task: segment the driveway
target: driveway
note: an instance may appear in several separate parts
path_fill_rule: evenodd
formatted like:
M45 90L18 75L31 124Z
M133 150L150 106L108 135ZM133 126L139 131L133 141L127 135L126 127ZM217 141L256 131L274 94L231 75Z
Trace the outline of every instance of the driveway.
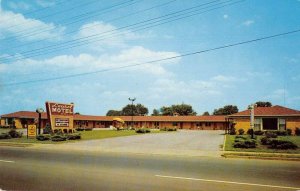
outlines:
M220 145L222 145L224 140L223 131L201 131L185 130L181 130L177 132L172 132L153 134L148 134L132 136L121 137L104 139L98 140L82 141L73 143L69 143L56 145L46 145L42 147L49 148L53 147L56 149L79 150L80 151L94 151L117 152L135 153L142 154L153 154L174 155L197 156L220 156L221 152Z

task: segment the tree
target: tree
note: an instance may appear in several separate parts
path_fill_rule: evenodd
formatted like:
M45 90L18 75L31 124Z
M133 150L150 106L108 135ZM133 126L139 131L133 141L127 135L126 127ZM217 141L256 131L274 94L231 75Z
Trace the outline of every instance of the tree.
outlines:
M160 114L159 110L155 109L153 109L152 116L160 116Z
M214 110L213 115L230 115L238 112L238 110L237 106L231 105L226 105L222 108L216 109Z
M109 110L106 114L106 116L121 116L121 111L115 110Z
M145 116L143 115L148 115L149 112L147 107L146 107L141 104L138 104L134 107L136 107L137 114L140 115Z
M165 116L174 116L172 115L177 114L181 116L195 115L197 114L193 109L191 105L185 104L182 104L178 105L173 105L170 107L163 106L160 110L160 113Z
M171 108L172 107L168 107L164 106L160 108L160 111L161 115L166 116L173 116L173 112Z
M210 115L208 111L206 111L201 115L205 116L209 116Z
M121 111L117 110L109 110L106 115L107 116L130 116L135 115L133 116L142 115L147 115L148 113L148 108L144 106L141 104L133 105L129 104L124 107L123 107Z
M147 108L141 104L134 105L130 104L129 104L124 107L123 107L121 111L121 115L126 116L130 116L147 115L148 113L148 108Z
M272 107L272 103L267 101L266 102L264 101L258 101L255 103L257 107ZM249 104L248 109L250 109L250 105Z

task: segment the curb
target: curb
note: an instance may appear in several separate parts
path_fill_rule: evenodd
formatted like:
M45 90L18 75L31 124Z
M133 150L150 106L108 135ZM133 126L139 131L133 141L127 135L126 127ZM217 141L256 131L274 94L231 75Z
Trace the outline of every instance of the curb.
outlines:
M253 159L271 160L277 160L294 161L300 161L300 154L280 154L274 153L276 154L268 153L246 153L233 152L229 153L223 153L221 156L225 158L236 158Z
M4 146L19 147L30 147L34 145L30 143L20 143L6 142L0 142L0 146Z

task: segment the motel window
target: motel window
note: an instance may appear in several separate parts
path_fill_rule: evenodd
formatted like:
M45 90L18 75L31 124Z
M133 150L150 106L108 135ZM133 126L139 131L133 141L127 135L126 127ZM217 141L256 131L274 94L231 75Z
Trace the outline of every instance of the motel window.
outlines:
M262 119L260 118L256 118L254 121L254 130L256 131L261 130Z
M198 127L201 127L203 125L202 122L200 122L196 123L197 128Z
M7 118L7 123L8 125L12 125L13 123L13 118Z
M279 130L285 130L286 128L286 120L284 119L279 119L278 122Z
M211 123L210 122L206 122L205 125L206 126L211 126Z
M154 122L154 126L159 126L159 122Z
M176 122L171 123L174 125L172 126L178 126L178 123Z

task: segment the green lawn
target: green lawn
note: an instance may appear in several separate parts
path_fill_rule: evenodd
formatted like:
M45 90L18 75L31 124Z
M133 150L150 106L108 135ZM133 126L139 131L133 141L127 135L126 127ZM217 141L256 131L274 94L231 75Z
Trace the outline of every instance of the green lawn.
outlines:
M279 139L284 140L291 141L297 145L299 147L295 150L292 149L286 150L268 149L266 145L261 145L260 139L265 136L257 136L257 147L252 149L253 148L246 149L238 148L234 148L233 145L235 139L235 135L226 135L225 150L225 151L229 151L248 152L257 152L276 153L293 153L300 154L300 136L278 136ZM250 136L248 135L243 135L246 136Z
M127 136L138 135L142 135L138 133L137 133L133 130L124 130L120 131L112 130L94 130L92 131L82 131L78 132L81 134L81 140L88 140L101 139L115 137ZM5 139L0 139L0 144L4 142L19 143L33 143L50 144L64 143L67 141L58 142L54 142L50 140L48 141L39 141L34 138L29 138L28 140L26 136L21 137L23 138ZM155 130L151 130L151 133L160 133L163 131ZM0 133L6 132L10 131L7 129L0 129ZM69 140L66 142L74 142L74 140Z

